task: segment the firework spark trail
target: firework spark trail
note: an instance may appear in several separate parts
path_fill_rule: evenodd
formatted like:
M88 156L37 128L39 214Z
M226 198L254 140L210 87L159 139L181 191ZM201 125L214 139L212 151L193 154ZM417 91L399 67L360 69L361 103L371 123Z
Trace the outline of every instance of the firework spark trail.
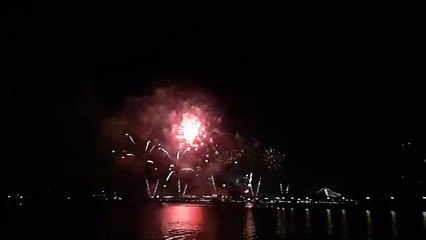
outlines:
M155 145L153 145L150 150L148 154L151 154L155 147Z
M187 191L188 184L185 184L184 190L183 193L183 197L186 193L186 189Z
M187 147L183 152L181 155L181 151L178 150L177 152L176 165L176 167L179 161L185 154L186 153L190 151L192 149L189 147Z
M258 197L260 188L261 180L261 179L260 177L257 185L256 193L256 197Z
M168 157L170 160L171 158L171 157L168 151L163 148L157 148L160 150L165 153Z
M182 168L182 171L190 171L195 172L195 170L191 168Z
M183 153L182 155L183 155L187 152L191 150L190 146L189 148L188 146Z
M134 145L136 145L135 141L134 140L130 134L126 133L125 135L129 138Z
M146 177L145 180L147 188L148 196L151 197L151 192L148 180Z
M181 191L181 183L179 177L177 181L178 185L178 193L182 192Z
M132 137L129 135L129 137L133 144L136 145L136 144Z
M289 191L289 184L288 183L285 191L287 195Z
M211 175L211 180L215 194L217 192L216 188L215 179L214 181L214 177L215 176Z
M148 153L148 151L150 144L152 144L152 141L149 140L146 142L144 154L141 156L138 155L136 150L136 152L135 152L128 149L123 149L120 151L124 154L120 156L123 160L127 155L127 157L131 157L139 159L140 158L147 161L147 163L153 164L155 163L151 160L145 159L151 154L155 147L155 145L153 145L152 146ZM123 134L136 146L137 145L135 141L132 136L128 133ZM110 151L114 154L118 152L115 150Z
M151 141L148 140L145 147L145 153L148 149L149 145Z
M250 173L249 182L248 186L249 186L251 194L253 195L254 193L253 189L252 184L253 173Z
M282 196L283 194L283 187L281 181L279 185L280 187L280 192Z
M171 176L175 171L171 171L168 175L166 179L166 182L168 182Z
M154 191L154 192L152 196L156 196L156 195L158 188L159 183L159 179L158 178L155 186Z
M176 161L175 164L177 168L178 164L180 157L180 152L178 149L176 156Z

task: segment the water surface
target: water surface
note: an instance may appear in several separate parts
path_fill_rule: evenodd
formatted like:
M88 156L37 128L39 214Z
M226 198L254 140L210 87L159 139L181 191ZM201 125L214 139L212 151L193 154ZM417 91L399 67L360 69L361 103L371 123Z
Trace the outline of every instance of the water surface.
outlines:
M1 223L2 229L0 239L136 239L268 239L409 239L426 239L426 212L418 209L390 209L386 208L366 209L361 207L343 208L311 207L276 207L246 208L242 205L225 205L171 204L150 203L138 204L115 203L106 205L74 203L62 203L57 206L41 206L6 208L1 208Z

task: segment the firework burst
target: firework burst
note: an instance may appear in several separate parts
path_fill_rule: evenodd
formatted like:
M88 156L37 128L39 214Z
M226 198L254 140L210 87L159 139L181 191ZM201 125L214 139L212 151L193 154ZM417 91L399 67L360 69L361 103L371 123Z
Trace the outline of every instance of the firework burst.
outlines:
M148 196L155 196L176 193L184 195L189 193L199 193L202 188L213 189L214 193L218 191L217 186L221 186L225 180L229 182L233 180L233 175L246 167L249 152L251 148L244 147L244 139L238 135L228 134L221 129L222 119L215 106L215 98L199 92L173 86L169 88L154 89L153 95L127 98L121 113L106 120L102 129L107 137L114 141L110 146L114 146L113 154L119 166L144 177ZM250 191L253 196L252 180L256 179L252 173L249 182Z
M219 160L225 165L229 165L234 164L234 165L238 164L240 160L241 160L245 153L244 149L239 150L237 149L229 149L231 150L226 150L221 153L218 157Z
M182 139L186 143L192 146L194 144L195 140L201 140L201 138L205 137L205 128L206 127L202 126L202 123L198 117L192 114L188 113L184 113L182 117L182 120L179 129L179 133L178 138Z
M112 150L111 152L115 158L131 161L135 163L139 164L139 166L144 166L143 168L145 172L148 170L157 170L157 164L153 161L152 154L155 149L157 149L155 144L148 140L143 146L139 146L138 141L134 138L128 133L123 134L128 140L131 144L130 145L125 143L123 145L124 149L120 150Z
M283 154L278 150L274 148L270 147L271 148L265 148L265 149L261 156L262 160L268 169L273 170L278 170L280 169L285 158L285 155Z

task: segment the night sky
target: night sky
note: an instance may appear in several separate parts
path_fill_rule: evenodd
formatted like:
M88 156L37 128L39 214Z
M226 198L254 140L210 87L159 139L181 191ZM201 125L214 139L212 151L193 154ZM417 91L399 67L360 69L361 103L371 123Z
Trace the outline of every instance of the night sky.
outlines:
M219 109L227 120L225 128L238 132L247 139L256 139L265 144L275 146L288 154L291 180L299 189L315 189L325 185L349 192L359 192L393 188L390 183L401 165L401 143L409 141L424 154L426 131L424 73L422 62L421 33L415 26L416 18L392 19L349 15L291 16L277 13L217 14L186 14L179 12L160 11L155 13L146 8L124 8L112 6L100 9L62 6L60 11L51 11L45 6L25 6L12 7L8 17L7 39L3 59L1 106L2 158L0 176L2 189L37 189L50 184L97 183L102 168L100 127L102 120L117 111L126 97L148 94L156 87L175 85L200 88L217 98Z

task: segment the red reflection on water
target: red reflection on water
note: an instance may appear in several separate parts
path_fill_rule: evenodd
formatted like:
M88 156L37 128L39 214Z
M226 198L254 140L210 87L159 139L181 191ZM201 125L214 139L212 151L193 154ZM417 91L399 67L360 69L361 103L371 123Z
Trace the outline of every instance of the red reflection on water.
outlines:
M244 235L246 238L247 239L254 239L256 234L256 228L254 220L253 211L252 213L251 209L248 209L247 212L246 219L246 223L244 231Z
M202 226L203 222L203 216L202 207L198 206L190 205L169 205L162 209L161 214L161 223L163 235L187 236L191 236L196 233L201 231Z

